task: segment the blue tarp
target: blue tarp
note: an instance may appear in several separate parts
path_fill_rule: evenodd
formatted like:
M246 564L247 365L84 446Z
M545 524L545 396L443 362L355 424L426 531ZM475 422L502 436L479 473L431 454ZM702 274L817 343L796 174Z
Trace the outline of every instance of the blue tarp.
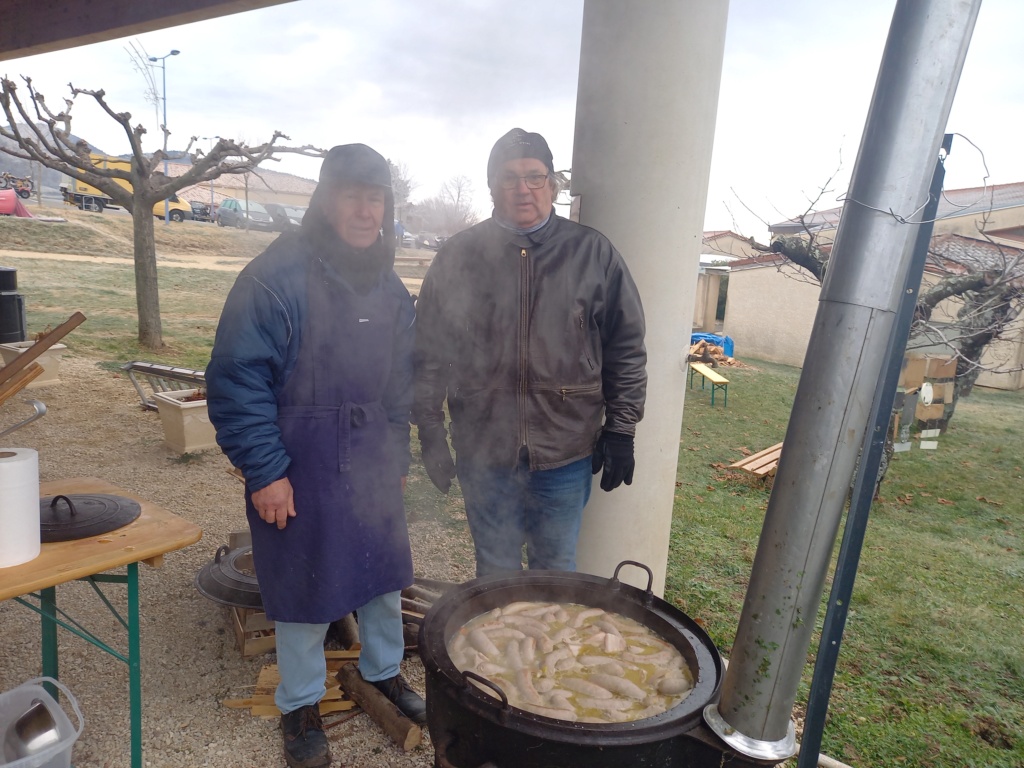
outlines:
M734 343L730 336L721 336L712 334L698 333L693 333L691 336L691 346L695 344L699 341L703 340L721 347L726 356L730 357L734 357Z

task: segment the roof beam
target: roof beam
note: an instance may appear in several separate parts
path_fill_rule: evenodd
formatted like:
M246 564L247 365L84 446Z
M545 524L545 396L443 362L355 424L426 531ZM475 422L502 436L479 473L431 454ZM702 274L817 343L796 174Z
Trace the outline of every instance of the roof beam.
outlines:
M103 0L99 2L84 2L80 0L5 0L0 16L0 61L8 60L90 44L293 1L289 0Z

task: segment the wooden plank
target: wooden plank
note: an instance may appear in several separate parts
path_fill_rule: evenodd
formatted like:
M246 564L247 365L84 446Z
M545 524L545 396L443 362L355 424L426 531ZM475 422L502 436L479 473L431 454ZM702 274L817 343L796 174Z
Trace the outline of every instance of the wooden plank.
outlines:
M0 405L22 390L33 380L43 373L43 368L37 363L33 362L21 371L15 373L13 377L9 378L0 385Z
M0 369L0 384L14 377L17 373L26 368L53 345L59 341L85 321L86 317L80 312L76 311L68 320L61 324L28 347L13 361Z
M728 468L737 469L749 472L759 477L774 475L781 453L783 443L779 443L764 450L733 463Z
M783 443L781 442L756 453L750 455L730 465L730 468L740 468L749 463L754 462L765 457L777 456L781 451Z

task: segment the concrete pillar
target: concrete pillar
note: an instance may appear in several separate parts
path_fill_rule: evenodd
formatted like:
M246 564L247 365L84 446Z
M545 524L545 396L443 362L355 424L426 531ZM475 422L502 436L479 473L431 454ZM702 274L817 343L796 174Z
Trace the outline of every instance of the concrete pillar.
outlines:
M577 198L580 221L605 233L624 256L641 293L646 312L649 383L645 418L637 429L636 452L637 467L633 485L605 493L596 484L584 517L577 560L580 571L609 577L620 560L642 561L653 570L655 594L663 595L686 379L679 363L689 344L724 47L728 3L699 0L646 0L641 4L614 0L586 0L584 12L571 192ZM646 587L647 575L628 567L620 576L629 583Z

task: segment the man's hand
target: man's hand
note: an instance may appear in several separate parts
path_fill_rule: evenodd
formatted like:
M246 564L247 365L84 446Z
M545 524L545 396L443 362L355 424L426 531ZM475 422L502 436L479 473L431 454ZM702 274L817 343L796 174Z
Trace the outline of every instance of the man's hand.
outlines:
M270 524L276 523L279 529L285 528L288 518L296 516L293 498L293 489L287 477L284 477L251 494L252 502L261 519Z
M603 431L597 442L592 458L592 473L596 474L603 469L600 486L605 492L610 491L622 484L631 485L635 466L634 453L634 440L633 436L615 432Z
M420 427L418 431L422 454L423 464L431 481L442 493L447 494L451 486L451 481L456 475L456 470L450 451L444 426L438 425L430 428Z

